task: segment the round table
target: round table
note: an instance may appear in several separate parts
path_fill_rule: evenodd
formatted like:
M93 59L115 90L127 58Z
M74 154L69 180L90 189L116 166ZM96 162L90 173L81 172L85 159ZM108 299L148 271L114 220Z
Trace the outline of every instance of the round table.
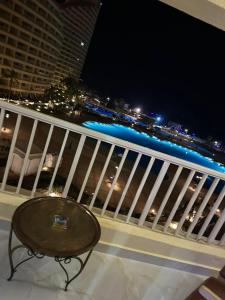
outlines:
M86 208L71 198L49 197L40 197L31 199L25 202L17 208L13 216L10 231L8 249L11 272L10 276L7 280L11 280L19 265L33 258L53 257L63 270L66 276L65 292L70 283L82 272L91 254L94 247L100 239L101 230L98 222L95 216ZM28 257L18 263L14 267L13 260L13 252L22 247L27 248ZM70 263L73 258L80 262L80 270L70 279L66 269L66 264ZM22 244L12 248L12 237L13 231ZM87 252L88 253L85 259L81 259L79 256Z

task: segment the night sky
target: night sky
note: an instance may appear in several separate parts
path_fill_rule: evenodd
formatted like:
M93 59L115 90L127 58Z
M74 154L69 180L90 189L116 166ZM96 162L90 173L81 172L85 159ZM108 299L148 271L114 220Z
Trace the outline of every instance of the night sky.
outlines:
M83 72L82 78L89 87L96 90L103 95L113 97L124 97L129 104L141 106L145 113L154 112L161 113L166 120L171 120L182 123L193 132L202 137L212 136L225 141L225 110L223 106L225 90L224 78L225 64L225 53L224 32L155 0L148 1L144 0L135 1L125 0L105 0L101 9Z

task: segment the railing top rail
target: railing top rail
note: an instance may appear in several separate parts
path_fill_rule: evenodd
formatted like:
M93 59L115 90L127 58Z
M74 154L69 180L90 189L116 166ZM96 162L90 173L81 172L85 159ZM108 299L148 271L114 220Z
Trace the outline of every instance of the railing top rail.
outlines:
M51 116L17 105L16 105L0 100L0 108L3 109L8 110L14 113L19 114L26 117L36 119L39 121L65 129L76 133L83 134L89 137L118 146L124 148L131 150L138 153L141 153L148 156L152 156L160 160L168 161L173 164L182 166L186 168L218 178L225 180L225 174L203 166L160 152L117 138L80 126L64 120Z

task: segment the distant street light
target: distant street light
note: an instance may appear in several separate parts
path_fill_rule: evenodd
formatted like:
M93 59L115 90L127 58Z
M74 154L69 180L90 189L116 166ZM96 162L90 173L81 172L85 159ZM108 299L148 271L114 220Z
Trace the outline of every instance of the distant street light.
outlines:
M186 134L188 133L188 129L186 129L184 130Z
M137 113L140 113L141 112L141 108L139 107L138 107L133 110Z

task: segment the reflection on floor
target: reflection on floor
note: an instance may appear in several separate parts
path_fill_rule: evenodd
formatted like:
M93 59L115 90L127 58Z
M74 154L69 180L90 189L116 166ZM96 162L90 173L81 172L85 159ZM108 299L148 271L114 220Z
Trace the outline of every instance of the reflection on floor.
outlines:
M15 274L13 279L10 283L6 279L9 273L9 267L7 251L8 234L8 230L0 230L0 300L86 300L110 300L112 299L123 300L127 299L132 300L182 300L203 281L205 277L186 272L122 258L98 252L94 252L82 274L70 285L67 292L63 292L64 280L64 275L57 264L51 258L37 259L30 261L21 266ZM25 255L25 251L21 250L14 258L20 258ZM77 266L71 264L69 267L70 271Z

